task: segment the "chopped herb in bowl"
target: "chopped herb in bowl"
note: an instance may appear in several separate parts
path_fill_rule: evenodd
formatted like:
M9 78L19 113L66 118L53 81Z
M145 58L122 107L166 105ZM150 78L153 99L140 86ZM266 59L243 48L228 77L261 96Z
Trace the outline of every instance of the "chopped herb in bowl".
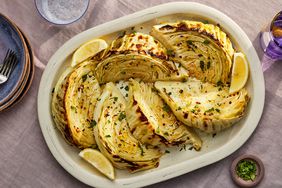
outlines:
M256 167L256 163L254 161L248 160L242 160L237 164L236 171L237 175L242 179L246 181L250 181L248 180L254 181L256 177L257 168Z

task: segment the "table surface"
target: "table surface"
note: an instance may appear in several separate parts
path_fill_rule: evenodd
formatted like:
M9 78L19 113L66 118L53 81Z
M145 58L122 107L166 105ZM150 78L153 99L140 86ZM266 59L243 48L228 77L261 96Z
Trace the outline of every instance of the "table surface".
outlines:
M23 31L30 40L35 54L36 63L38 67L35 72L35 77L31 88L23 100L12 108L0 113L0 187L88 187L67 173L54 158L47 147L41 132L37 116L37 95L39 84L44 67L54 52L66 41L78 33L87 29L128 14L156 5L170 1L162 0L147 1L143 0L136 1L124 0L92 0L86 15L76 23L66 26L55 26L42 19L37 12L33 0L1 0L0 12L12 19ZM280 123L282 122L282 73L282 63L278 62L274 64L264 72L266 88L266 95L264 111L260 123L252 136L240 149L228 157L216 163L175 178L150 186L154 187L193 187L197 188L204 187L236 187L230 177L229 170L232 160L242 154L253 154L259 156L264 163L266 171L265 178L258 187L282 187L282 131ZM233 19L247 34L255 47L260 58L263 59L263 54L259 45L259 32L273 17L282 8L282 0L239 0L235 1L219 0L193 0L215 8L221 11Z

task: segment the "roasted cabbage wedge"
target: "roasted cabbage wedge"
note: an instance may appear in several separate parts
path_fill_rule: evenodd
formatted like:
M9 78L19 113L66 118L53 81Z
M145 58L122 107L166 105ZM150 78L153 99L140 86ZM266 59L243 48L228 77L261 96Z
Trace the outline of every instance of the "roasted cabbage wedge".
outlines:
M111 160L114 166L121 169L127 169L132 172L153 168L157 167L159 163L159 159L162 154L159 149L153 149L147 148L138 141L130 132L125 111L126 107L126 102L124 98L116 86L111 82L107 83L105 87L98 103L95 109L95 119L97 123L94 130L95 138L99 148L102 153Z
M98 82L94 74L95 66L96 62L89 61L83 63L73 71L69 77L69 82L67 90L65 96L65 103L66 115L68 124L72 138L73 142L80 148L96 147L96 144L94 136L93 129L95 122L93 118L94 110L97 100L101 93L100 87Z
M229 94L229 88L208 83L202 83L201 81L194 79L190 79L186 82L164 82L160 81L155 83L155 87L159 92L160 96L164 99L178 119L187 125L193 127L197 128L205 132L210 133L216 133L227 128L231 126L236 122L244 115L246 107L250 98L246 89L242 89L238 92L233 94Z
M202 142L198 135L194 131L193 129L186 126L181 122L177 120L175 116L171 111L169 107L162 99L157 93L153 85L154 84L148 84L131 79L129 83L130 88L129 103L127 108L128 120L130 129L135 137L142 142L146 144L152 145L163 145L161 144L169 145L192 144L195 149L198 150L201 148Z
M153 82L157 80L180 80L187 77L187 72L185 69L178 66L174 63L168 60L168 56L165 48L159 42L155 40L152 36L140 33L133 33L124 36L113 41L109 47L104 52L100 54L100 62L97 66L96 71L96 76L98 80L101 84L109 82L115 82L119 80L127 80L130 78L139 78L144 81L149 82Z
M201 22L187 20L174 23L169 23L153 26L151 33L156 39L163 43L166 48L171 51L171 58L176 62L181 63L188 71L190 77L194 77L205 82L218 83L226 83L230 82L230 78L229 78L234 50L231 42L227 35L219 27L212 24L205 24Z
M64 99L69 83L69 76L73 70L74 69L70 67L65 70L61 75L58 80L53 90L52 97L52 101L51 106L52 116L55 123L56 128L58 129L63 136L63 137L68 143L72 145L74 144L70 131L67 120L65 106Z

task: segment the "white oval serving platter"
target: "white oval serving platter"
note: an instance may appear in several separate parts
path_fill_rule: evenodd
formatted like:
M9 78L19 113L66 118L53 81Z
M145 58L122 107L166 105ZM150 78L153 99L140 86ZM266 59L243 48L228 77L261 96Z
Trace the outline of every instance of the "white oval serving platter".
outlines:
M159 182L181 175L223 159L238 149L250 136L257 126L263 110L265 94L264 80L259 58L250 40L241 28L231 19L216 9L201 4L189 2L175 2L161 5L146 9L135 13L106 23L87 30L75 36L65 43L51 58L42 76L38 94L38 116L42 132L48 146L55 159L61 164L63 168L76 178L85 183L91 186L100 187L139 187ZM51 115L51 92L60 74L66 66L70 66L70 58L72 53L82 44L94 38L103 38L108 41L112 40L120 31L133 29L142 32L147 33L151 26L166 21L175 21L183 19L206 19L214 23L219 23L224 30L228 33L237 48L244 52L249 62L250 70L250 76L247 84L247 88L251 96L251 101L248 107L247 114L243 119L231 128L218 134L215 138L206 135L203 139L204 143L201 152L186 150L179 151L181 148L170 148L170 153L162 157L158 168L132 174L124 170L116 170L117 176L115 181L108 180L78 156L79 150L67 144L55 127Z

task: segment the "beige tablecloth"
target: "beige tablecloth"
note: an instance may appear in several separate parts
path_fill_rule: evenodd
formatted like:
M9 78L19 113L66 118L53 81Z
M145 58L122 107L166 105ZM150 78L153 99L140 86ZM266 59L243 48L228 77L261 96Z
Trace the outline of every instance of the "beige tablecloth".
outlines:
M0 12L11 18L23 30L30 40L37 59L37 64L42 68L37 68L32 86L25 98L18 104L12 108L0 113L0 188L13 187L88 187L74 178L63 169L51 154L43 138L37 118L37 92L44 65L58 48L66 41L76 34L84 30L145 8L167 2L166 0L140 0L136 1L124 0L92 0L86 15L79 22L66 26L55 26L45 21L38 15L33 0L0 0ZM197 188L206 187L235 187L229 175L229 168L232 160L240 154L256 154L264 161L266 171L265 178L259 187L275 188L282 187L282 82L282 62L276 62L265 72L266 96L264 112L260 122L256 130L249 140L237 151L230 156L219 162L170 180L153 185L151 187L193 187ZM239 0L235 1L221 0L196 0L196 1L218 9L229 16L242 27L253 43L260 57L263 55L259 45L259 32L272 18L276 13L282 9L282 0Z

